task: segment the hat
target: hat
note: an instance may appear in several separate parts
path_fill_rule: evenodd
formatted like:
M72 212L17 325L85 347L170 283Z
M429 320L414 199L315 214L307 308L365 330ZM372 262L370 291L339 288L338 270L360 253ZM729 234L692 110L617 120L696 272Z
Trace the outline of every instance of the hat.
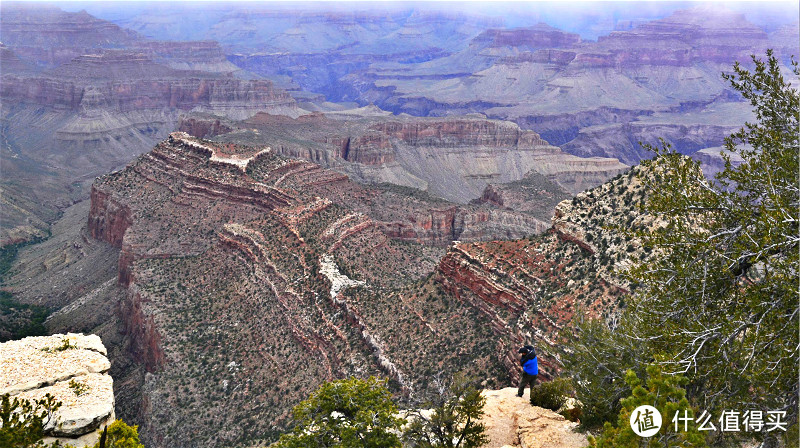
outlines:
M518 350L518 353L529 353L533 348L532 346L526 345Z

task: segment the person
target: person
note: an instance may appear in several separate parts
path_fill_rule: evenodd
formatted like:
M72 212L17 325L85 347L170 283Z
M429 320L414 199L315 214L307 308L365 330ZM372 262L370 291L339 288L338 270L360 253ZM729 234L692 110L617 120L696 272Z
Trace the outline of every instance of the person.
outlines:
M522 370L517 397L523 397L525 386L529 384L531 389L533 388L538 375L538 359L534 347L527 345L519 349L519 353L521 354L521 358L520 362L522 366L523 372Z

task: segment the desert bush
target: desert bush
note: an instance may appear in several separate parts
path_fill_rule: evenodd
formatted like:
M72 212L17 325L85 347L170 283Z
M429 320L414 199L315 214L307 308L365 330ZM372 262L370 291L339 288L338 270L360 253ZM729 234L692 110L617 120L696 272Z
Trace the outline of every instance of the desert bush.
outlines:
M532 405L556 411L563 407L566 402L568 397L572 394L573 389L571 380L564 378L557 378L551 381L543 382L535 386L531 391L531 396L530 401Z

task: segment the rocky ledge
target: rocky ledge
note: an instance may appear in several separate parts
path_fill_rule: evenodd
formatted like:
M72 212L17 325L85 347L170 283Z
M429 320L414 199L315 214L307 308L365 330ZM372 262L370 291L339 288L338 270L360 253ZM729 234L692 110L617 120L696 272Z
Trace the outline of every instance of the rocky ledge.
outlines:
M15 397L30 400L42 399L48 393L62 404L44 428L47 436L46 444L56 440L79 447L93 445L97 439L97 429L109 424L115 420L114 407L113 380L108 373L110 366L105 347L98 336L69 333L38 337L30 337L0 344L0 394L9 394Z
M516 397L516 388L505 388L498 390L487 390L482 393L487 399L484 409L485 414L482 421L486 426L490 441L485 447L490 448L540 448L547 447L578 448L588 446L586 435L575 432L578 423L568 421L562 416L550 410L530 405L527 391L524 398Z

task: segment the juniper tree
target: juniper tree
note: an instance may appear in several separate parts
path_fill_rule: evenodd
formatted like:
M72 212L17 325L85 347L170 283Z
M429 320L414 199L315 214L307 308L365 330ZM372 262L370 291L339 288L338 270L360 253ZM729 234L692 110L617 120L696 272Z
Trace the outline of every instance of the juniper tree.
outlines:
M386 386L386 381L371 377L365 380L353 378L324 383L306 400L297 405L292 411L297 424L292 432L282 436L275 446L279 448L318 448L331 447L354 448L385 448L400 447L399 432L401 426L405 421L397 416L398 411Z
M46 394L44 398L33 400L29 400L4 394L0 399L0 446L4 447L25 448L43 448L52 446L42 442L44 435L44 426L54 418L54 414L61 405L50 394Z
M796 424L798 405L798 284L798 263L800 211L798 168L800 96L783 78L778 60L768 50L766 62L753 57L755 68L752 73L736 63L732 74L722 76L753 105L756 119L726 139L726 148L741 155L743 162L737 165L725 154L725 169L710 180L704 176L698 163L674 152L666 145L656 150L657 158L643 163L653 169L654 177L642 180L650 192L645 211L661 219L662 225L640 235L645 245L653 248L655 256L633 269L630 274L639 286L628 311L637 322L631 336L646 345L667 372L686 374L691 380L687 390L701 408L718 412L725 407L736 409L759 409L786 410L789 424ZM799 75L796 61L792 63L794 74Z
M637 448L641 446L652 448L678 447L683 448L699 448L707 446L704 436L698 429L697 424L688 420L695 418L695 410L691 407L683 386L687 383L687 379L680 375L664 375L658 365L647 366L647 380L643 382L632 370L628 370L625 376L625 381L630 391L630 395L621 401L621 408L616 425L606 422L602 432L597 438L589 436L590 448ZM630 424L631 416L635 409L642 405L650 405L657 409L662 417L662 425L658 432L650 438L645 440L635 434ZM686 420L671 421L675 415Z
M440 387L438 403L432 404L433 408L430 414L417 410L410 413L409 417L410 422L404 433L404 441L408 447L417 448L478 448L489 442L485 426L481 421L486 400L481 391L470 379L460 374L454 377L449 387Z

